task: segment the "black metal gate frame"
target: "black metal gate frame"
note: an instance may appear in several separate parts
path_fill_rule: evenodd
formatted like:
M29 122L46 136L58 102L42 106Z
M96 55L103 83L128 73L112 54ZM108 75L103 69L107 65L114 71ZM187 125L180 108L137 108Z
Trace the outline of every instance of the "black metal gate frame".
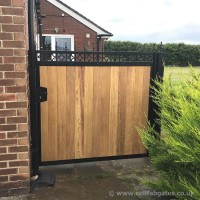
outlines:
M34 58L36 60L31 60L34 64L30 70L30 85L31 97L30 101L31 115L31 130L32 142L31 146L33 175L38 172L39 166L43 165L56 164L60 164L76 162L81 162L103 160L108 160L128 158L145 157L149 154L127 155L119 156L103 157L83 159L54 161L41 162L41 132L40 109L41 96L40 83L40 76L39 72L40 66L45 66L49 67L54 66L105 66L144 66L151 67L151 73L150 86L154 85L154 81L158 77L162 78L163 74L162 53L150 53L128 52L71 52L39 51L35 51ZM151 86L150 90L149 101L149 106L148 119L151 124L155 124L155 129L160 133L160 126L156 122L159 117L155 111L157 111L158 107L152 100L152 96L154 92ZM47 55L51 55L52 60L47 60ZM56 56L62 54L63 60ZM69 58L70 57L71 59L67 61L63 58ZM97 60L96 57L101 58L101 60ZM75 61L75 56L77 57Z
M159 108L157 104L153 102L152 97L154 93L152 86L154 86L154 80L158 77L160 81L162 81L164 69L163 64L163 52L155 52L151 53L147 52L92 52L62 51L36 51L34 39L34 0L29 0L29 76L30 98L30 110L31 150L31 175L34 176L39 174L39 166L53 164L58 164L93 161L102 160L108 160L130 158L147 157L149 153L145 154L129 155L118 156L104 157L71 160L55 161L45 162L41 162L41 128L40 105L41 100L40 75L40 66L45 66L49 67L54 66L109 66L144 66L151 67L150 84L149 105L148 116L148 120L150 124L154 125L155 130L160 133L161 129L160 125L156 122L159 118L158 111L159 113Z

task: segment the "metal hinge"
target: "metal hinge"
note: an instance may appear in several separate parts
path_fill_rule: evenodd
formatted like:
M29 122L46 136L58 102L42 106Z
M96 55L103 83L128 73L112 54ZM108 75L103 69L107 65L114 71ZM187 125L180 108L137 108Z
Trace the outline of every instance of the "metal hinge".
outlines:
M40 87L40 94L39 92L40 96L40 102L42 102L47 101L47 97L48 91L47 93L47 88L43 87Z

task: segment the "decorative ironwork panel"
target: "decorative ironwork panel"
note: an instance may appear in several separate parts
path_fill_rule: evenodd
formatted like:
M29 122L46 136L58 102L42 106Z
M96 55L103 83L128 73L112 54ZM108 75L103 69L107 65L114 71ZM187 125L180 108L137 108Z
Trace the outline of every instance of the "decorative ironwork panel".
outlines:
M49 51L44 50L40 51L36 51L37 57L37 61L38 65L55 66L55 65L60 66L67 66L86 65L90 66L95 65L101 66L112 65L126 65L151 66L153 63L154 53L144 52L96 52L84 51L80 52L74 51Z

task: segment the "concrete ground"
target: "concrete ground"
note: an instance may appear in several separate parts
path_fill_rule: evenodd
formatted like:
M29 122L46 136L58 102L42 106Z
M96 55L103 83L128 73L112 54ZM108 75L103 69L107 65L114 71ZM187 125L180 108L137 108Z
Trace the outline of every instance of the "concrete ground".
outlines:
M137 158L133 159L129 159L113 161L90 162L86 163L77 164L59 165L55 166L41 167L41 171L46 171L54 173L56 176L56 182L54 187L48 188L42 188L34 189L28 196L20 197L5 198L3 199L16 200L84 200L144 200L171 199L162 197L158 198L155 192L150 189L141 183L142 178L149 179L153 180L157 178L157 174L151 165L148 158ZM148 195L149 191L154 192L154 195Z

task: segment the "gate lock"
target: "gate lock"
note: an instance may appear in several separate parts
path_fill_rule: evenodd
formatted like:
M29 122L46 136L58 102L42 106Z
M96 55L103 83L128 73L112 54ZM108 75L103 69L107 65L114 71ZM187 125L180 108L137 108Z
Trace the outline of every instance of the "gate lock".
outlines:
M47 93L47 88L43 87L40 87L40 93L39 94L40 98L40 102L42 102L47 101L47 97L48 91Z

